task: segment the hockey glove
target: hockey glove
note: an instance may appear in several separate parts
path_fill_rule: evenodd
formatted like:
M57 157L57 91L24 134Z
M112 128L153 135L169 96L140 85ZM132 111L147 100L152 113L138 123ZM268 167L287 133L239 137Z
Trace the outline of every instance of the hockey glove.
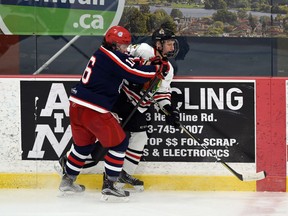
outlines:
M162 108L165 110L164 113L166 116L165 115L166 123L166 124L174 126L176 128L178 128L180 125L180 114L178 109L174 109L170 106L172 105L166 105Z
M164 57L161 61L162 62L158 67L158 71L157 69L156 75L159 77L157 78L163 79L168 75L170 68L167 58L164 59Z
M141 57L134 57L132 61L137 65L142 66L142 65L146 65L147 61Z
M159 79L164 79L167 75L170 69L169 62L168 64L168 59L165 57L162 58L158 56L156 56L149 59L151 65L156 65L157 67L157 71L156 75L157 75Z

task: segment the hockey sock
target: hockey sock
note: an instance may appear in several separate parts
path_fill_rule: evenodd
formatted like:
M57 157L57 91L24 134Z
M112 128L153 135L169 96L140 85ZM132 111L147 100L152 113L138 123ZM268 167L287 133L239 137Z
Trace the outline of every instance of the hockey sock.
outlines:
M125 138L122 142L122 143L117 146L110 148L104 158L104 161L105 171L108 177L118 177L121 171L122 171L123 163L124 163L125 151L127 149L128 143L128 139L126 136Z
M96 144L90 144L92 145L84 146L78 146L74 145L68 156L68 159L66 165L66 173L71 176L76 176L80 174L81 169L85 163L85 161L88 156L91 152L95 145Z
M131 136L130 136L128 148L126 152L126 155L124 161L123 170L125 170L129 175L133 175L140 161L143 154L143 151L148 139L146 131L141 131L143 132L131 132Z

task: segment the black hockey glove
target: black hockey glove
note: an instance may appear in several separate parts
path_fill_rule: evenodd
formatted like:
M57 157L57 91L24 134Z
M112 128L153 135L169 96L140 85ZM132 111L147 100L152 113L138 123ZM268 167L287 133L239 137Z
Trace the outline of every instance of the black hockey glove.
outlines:
M178 128L180 125L180 114L178 109L174 109L170 106L172 105L166 105L162 108L165 110L164 113L166 116L165 115L166 123L166 124L174 126L176 128Z

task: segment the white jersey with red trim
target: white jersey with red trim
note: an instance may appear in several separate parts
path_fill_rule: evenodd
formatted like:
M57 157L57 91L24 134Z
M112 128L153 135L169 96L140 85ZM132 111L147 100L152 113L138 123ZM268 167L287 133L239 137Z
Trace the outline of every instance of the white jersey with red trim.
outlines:
M150 105L156 101L162 107L168 104L171 104L171 83L174 76L174 69L171 63L168 61L170 68L168 73L165 79L159 81L158 85L152 90L152 97L147 100L143 101L137 109L141 112L145 112ZM136 84L130 82L125 79L123 84L122 89L126 94L129 99L131 100L132 104L136 105L143 94L143 90L147 89L146 85ZM148 60L153 57L155 57L156 51L153 47L146 43L140 43L142 44L130 45L127 50L131 56L144 58L144 60Z

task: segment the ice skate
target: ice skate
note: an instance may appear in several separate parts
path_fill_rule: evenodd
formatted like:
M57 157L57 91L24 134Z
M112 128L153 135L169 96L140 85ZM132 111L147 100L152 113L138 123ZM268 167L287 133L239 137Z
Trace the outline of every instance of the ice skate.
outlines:
M132 186L135 190L136 192L140 192L144 191L144 182L130 175L123 170L122 170L120 174L119 178L117 182L117 186L118 188L122 188L126 185L128 186Z
M65 173L62 177L61 184L60 182L59 190L65 194L74 194L81 193L85 191L85 187L84 185L76 184L75 182L76 178L75 176L71 176Z
M83 185L77 184L75 183L76 179L76 176L69 175L66 173L65 166L67 161L67 157L68 156L64 155L59 160L58 166L55 165L54 167L60 176L62 176L61 183L60 182L59 190L65 194L73 194L80 193L85 191L85 186Z
M62 176L66 173L64 173L64 168L66 164L67 160L68 160L66 155L65 155L61 157L60 157L59 161L55 164L54 163L54 168L59 175Z
M115 182L108 179L107 175L104 172L103 177L103 181L101 201L122 201L126 202L130 199L128 198L130 194L129 192L117 187L116 186Z

